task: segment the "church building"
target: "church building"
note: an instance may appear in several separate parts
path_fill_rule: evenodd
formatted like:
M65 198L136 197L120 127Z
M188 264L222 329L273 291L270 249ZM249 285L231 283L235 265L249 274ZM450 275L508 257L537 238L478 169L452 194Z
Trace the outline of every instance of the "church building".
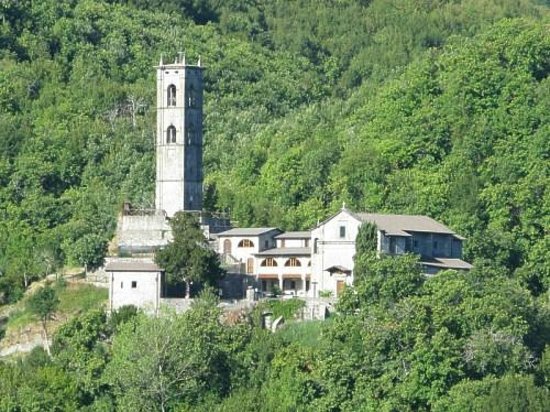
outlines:
M428 276L445 269L469 270L472 265L462 260L462 237L437 221L425 216L391 215L356 213L344 208L309 231L285 232L275 227L259 228L230 228L229 220L210 216L203 212L203 171L202 162L203 140L203 69L200 60L195 64L188 64L181 53L173 64L165 64L162 59L157 67L157 123L155 140L156 164L155 209L134 209L127 203L119 217L115 240L118 257L108 257L104 271L110 286L110 310L115 309L125 304L134 304L156 313L162 303L165 281L164 270L154 265L154 253L172 240L169 219L180 211L196 214L207 238L211 239L220 254L221 260L238 276L226 278L247 286L254 285L265 297L277 294L317 298L321 296L339 297L345 287L353 284L354 271L355 239L361 223L370 222L377 226L377 250L379 254L394 255L413 253L419 255L421 268Z

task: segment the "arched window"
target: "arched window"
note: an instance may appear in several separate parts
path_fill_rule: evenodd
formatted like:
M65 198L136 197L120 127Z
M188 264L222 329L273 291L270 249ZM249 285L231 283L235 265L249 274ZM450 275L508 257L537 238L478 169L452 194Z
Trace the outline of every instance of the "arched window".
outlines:
M167 105L168 107L172 107L176 106L176 86L172 84L173 85L168 86L167 93Z
M176 141L176 128L172 125L171 125L167 128L166 137L166 142L169 143L175 143Z
M285 266L288 267L297 267L301 266L301 262L296 258L292 257L293 258L289 258L285 263Z
M194 143L195 137L195 128L193 123L189 123L188 127L186 129L186 143L188 146Z
M313 253L316 254L318 253L318 238L315 238L314 241L313 249Z
M268 257L261 262L260 266L265 267L274 267L278 266L278 265L275 259L271 257Z
M197 106L197 93L193 85L191 84L188 89L187 96L187 107L192 108L193 108Z
M241 248L250 248L254 247L254 243L251 240L247 239L243 239L238 243L238 247Z
M223 253L226 254L231 254L231 242L229 239L225 239L223 243Z
M311 267L311 260L309 260L308 263L308 267Z

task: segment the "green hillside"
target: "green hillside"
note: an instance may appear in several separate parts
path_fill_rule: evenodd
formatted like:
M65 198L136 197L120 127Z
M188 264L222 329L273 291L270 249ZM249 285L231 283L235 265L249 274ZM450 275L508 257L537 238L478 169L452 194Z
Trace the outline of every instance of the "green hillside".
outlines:
M464 258L476 264L469 274L448 272L428 280L419 274L413 257L374 260L368 255L357 255L356 285L338 304L339 315L324 324L289 325L282 333L267 334L251 322L223 326L209 296L186 314L157 320L125 312L108 320L103 312L88 312L60 328L53 340L51 359L38 350L19 363L0 363L0 410L27 410L414 411L544 411L550 403L550 313L548 296L550 283L550 30L548 1L462 0L150 0L0 0L0 305L20 300L29 284L64 265L99 266L115 230L116 216L125 199L142 208L154 204L155 65L184 51L189 62L201 58L205 70L205 204L209 210L227 211L238 225L278 226L284 229L307 229L345 204L353 210L431 215L466 237Z
M277 225L287 229L307 228L345 202L355 209L430 214L470 237L468 259L489 259L511 271L521 267L529 279L529 265L538 266L548 240L543 236L548 217L546 114L548 37L546 31L547 9L530 2L472 1L298 1L173 2L40 1L3 2L0 38L0 211L0 286L6 300L17 300L26 284L62 263L96 266L115 228L115 217L123 199L144 207L153 205L154 64L183 50L191 60L201 57L206 66L205 166L208 209L228 211L240 225Z

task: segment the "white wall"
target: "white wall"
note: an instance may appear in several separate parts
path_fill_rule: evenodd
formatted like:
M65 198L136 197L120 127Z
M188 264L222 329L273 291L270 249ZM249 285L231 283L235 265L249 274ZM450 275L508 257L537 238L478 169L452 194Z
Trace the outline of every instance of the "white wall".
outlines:
M306 239L298 239L294 238L290 239L286 239L282 238L284 239L277 239L277 247L279 248L283 247L287 248L302 247L307 247L306 243Z
M110 297L109 304L110 310L115 310L125 305L133 305L148 312L155 312L159 307L162 280L161 277L161 272L119 272L113 271L108 273L110 281ZM136 287L132 288L132 281L136 282Z
M337 281L342 280L348 285L352 285L353 281L353 275L349 276L341 275L332 275L324 269L334 266L339 265L351 270L353 270L354 265L353 258L355 254L355 239L361 222L345 211L341 212L315 229L311 233L312 263L312 284L310 287L310 294L318 296L320 291L331 291L334 297L336 296L337 286ZM340 227L345 227L345 233L343 237L340 236ZM315 239L317 239L317 253L315 253Z

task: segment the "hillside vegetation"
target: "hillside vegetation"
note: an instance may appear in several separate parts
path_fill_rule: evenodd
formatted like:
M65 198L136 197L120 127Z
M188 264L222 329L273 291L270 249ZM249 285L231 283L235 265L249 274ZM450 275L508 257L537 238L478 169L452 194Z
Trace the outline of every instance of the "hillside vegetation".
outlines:
M426 214L441 221L466 237L465 258L475 264L471 273L446 272L429 280L420 274L414 256L376 260L367 252L356 255L355 286L339 301L338 314L329 323L296 325L273 335L260 329L253 321L224 326L209 292L186 314L152 319L128 309L109 318L100 310L80 315L56 331L50 357L38 349L18 363L0 363L0 410L27 410L414 411L544 411L550 403L550 304L550 193L550 44L548 2L487 0L228 0L114 0L0 1L0 304L19 300L30 283L64 265L99 266L114 231L116 216L124 199L141 208L154 205L155 65L184 51L189 62L200 58L205 66L205 203L210 210L227 211L239 225L278 226L284 229L307 229L346 203L351 210Z
M184 50L189 60L201 58L206 65L205 156L208 209L229 211L239 225L275 225L288 229L308 228L345 202L357 210L424 213L442 220L469 238L467 259L489 259L511 272L519 268L536 289L547 290L548 269L531 273L540 264L548 244L548 192L547 95L548 43L546 8L530 2L472 1L312 1L287 2L254 0L229 2L177 0L166 2L64 0L27 1L1 3L0 58L0 206L0 286L5 300L17 300L28 283L64 263L97 266L114 231L116 214L123 199L145 208L153 205L155 102L155 66L163 53L166 59Z

